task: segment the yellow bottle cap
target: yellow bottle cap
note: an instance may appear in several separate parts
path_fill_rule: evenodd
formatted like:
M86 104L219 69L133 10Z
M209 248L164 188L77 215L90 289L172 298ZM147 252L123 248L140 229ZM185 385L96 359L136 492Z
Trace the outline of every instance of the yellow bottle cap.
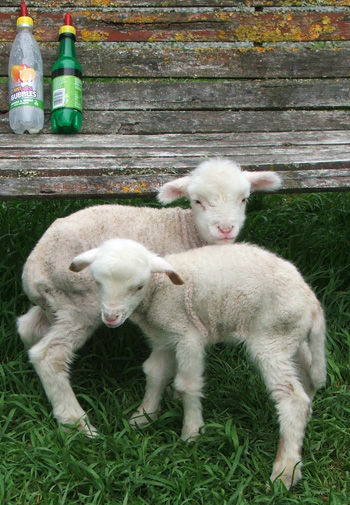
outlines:
M18 18L17 19L17 28L20 25L25 25L34 27L33 26L33 19L31 17L27 16L22 16Z
M67 25L63 25L59 30L59 35L61 35L63 33L72 33L75 37L76 35L76 30L73 26Z

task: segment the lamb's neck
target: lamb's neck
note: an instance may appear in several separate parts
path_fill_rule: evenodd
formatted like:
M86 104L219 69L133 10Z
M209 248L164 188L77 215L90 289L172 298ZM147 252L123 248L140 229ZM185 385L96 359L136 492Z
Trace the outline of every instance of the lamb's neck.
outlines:
M155 290L157 286L157 282L155 278L158 275L153 275L149 285L146 293L143 299L137 307L132 314L130 318L133 322L137 324L145 331L145 326L149 309L153 296Z
M187 210L179 208L168 208L162 215L163 220L158 222L158 233L156 238L155 236L155 245L157 242L157 252L161 255L176 253L205 245L204 241L201 238L193 222L191 210Z

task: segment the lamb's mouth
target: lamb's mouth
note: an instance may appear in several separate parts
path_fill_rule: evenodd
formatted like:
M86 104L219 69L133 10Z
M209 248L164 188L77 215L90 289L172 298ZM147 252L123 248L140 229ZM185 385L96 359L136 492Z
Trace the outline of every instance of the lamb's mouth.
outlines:
M114 328L118 327L123 324L126 318L121 315L117 315L116 317L112 318L106 316L103 313L101 317L103 322L107 327Z

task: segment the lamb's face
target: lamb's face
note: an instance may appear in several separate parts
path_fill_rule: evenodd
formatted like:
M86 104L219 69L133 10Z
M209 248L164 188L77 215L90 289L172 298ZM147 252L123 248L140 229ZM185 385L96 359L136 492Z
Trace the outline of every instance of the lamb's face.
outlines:
M203 162L187 176L169 182L160 188L158 199L164 204L172 202L183 196L189 198L191 202L194 223L204 241L210 244L222 244L234 242L245 221L246 202L251 192L257 190L269 191L279 189L281 185L281 178L273 172L252 172L242 171L238 164L227 159L217 158L207 160Z
M250 192L250 183L242 171L238 169L233 170L231 164L228 169L225 165L220 167L214 172L211 166L207 171L203 170L199 172L198 176L194 176L188 187L188 194L191 201L194 222L200 234L205 241L210 244L222 244L234 242L244 223L246 215L246 205Z
M80 254L74 258L69 268L73 272L78 273L90 266L92 274L98 286L101 309L101 319L108 327L118 327L131 315L145 297L153 273L159 273L166 274L174 285L181 285L185 283L180 276L174 269L170 263L146 249L143 245L132 240L117 238L105 241L99 248L91 249Z
M148 259L142 260L138 257L136 263L133 263L129 256L109 259L105 254L99 262L99 257L91 264L91 271L99 289L99 294L101 306L101 319L108 327L117 327L124 323L131 315L143 299L150 281L151 275L151 271Z

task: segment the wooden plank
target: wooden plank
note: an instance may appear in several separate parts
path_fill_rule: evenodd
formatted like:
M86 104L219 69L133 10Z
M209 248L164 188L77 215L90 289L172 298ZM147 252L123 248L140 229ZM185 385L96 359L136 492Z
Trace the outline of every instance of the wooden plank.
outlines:
M334 130L343 130L350 125L350 110L330 110L312 111L298 110L276 111L237 111L182 111L127 111L98 111L85 111L81 133L86 134L116 134L130 135L141 134L145 135L175 133L189 134L204 133L257 132L280 131ZM8 113L0 115L0 133L11 133L8 118ZM52 133L48 114L46 114L43 133Z
M79 156L68 158L59 157L55 159L42 157L38 158L11 158L3 161L0 175L1 183L6 186L8 180L26 180L30 181L45 178L63 180L68 177L86 178L101 177L115 177L121 181L131 175L138 177L157 175L175 175L180 176L186 174L188 170L195 168L203 159L210 157L221 157L233 159L245 168L256 170L272 170L281 172L308 171L320 171L324 170L335 171L339 170L346 171L350 177L350 150L331 150L324 148L321 155L310 149L302 149L298 152L290 152L285 149L278 152L271 148L262 153L261 149L245 149L226 148L214 150L210 153L204 149L201 157L195 152L184 152L159 154L156 156L148 155L131 158L124 153L118 158L95 156L92 151L89 157L78 158Z
M161 7L211 7L215 6L220 7L231 7L240 6L264 8L292 6L290 7L303 7L307 6L314 7L328 7L341 6L350 7L350 0L161 0ZM79 6L87 9L98 8L114 9L152 7L156 7L160 5L160 0L81 0L77 1L71 0L58 0L48 3L47 0L34 0L30 2L30 8L37 8L45 12L57 9L63 10L68 8L71 9ZM0 0L0 7L14 8L14 4L13 0Z
M4 200L82 198L111 198L116 197L120 198L143 197L154 196L161 185L170 180L173 176L165 175L137 176L124 176L120 178L114 176L86 177L82 176L76 177L70 176L58 178L52 178L48 177L27 179L0 179L0 199ZM350 189L350 169L343 170L324 170L306 171L298 170L284 174L284 183L282 192L299 191L297 192L326 191L332 190L341 191Z
M270 42L337 41L350 39L350 26L348 22L348 12L342 9L317 10L293 9L277 11L268 9L258 12L253 9L221 8L201 8L185 7L174 9L158 6L154 8L141 9L95 10L72 10L73 20L77 30L77 40L88 42L200 42ZM31 14L34 20L36 40L51 42L58 40L58 29L62 23L62 11L43 12L32 9ZM16 12L0 12L0 41L12 41L16 32Z
M342 108L350 106L350 79L317 79L313 80L283 80L223 81L219 80L203 81L176 81L144 80L140 82L120 81L84 81L83 92L84 111L92 110L96 111L107 110L114 111L129 110L221 110L225 109L236 110L254 110L259 109L280 110L305 108L309 109L332 108ZM5 113L8 109L8 86L4 81L0 86L0 111ZM50 101L51 85L45 84L44 88L45 102L45 110L50 111Z
M340 132L312 132L294 133L290 132L265 134L188 135L150 136L62 136L50 135L37 137L4 135L0 136L1 171L0 182L0 199L110 197L114 196L123 197L154 195L156 188L171 178L185 174L206 157L218 155L234 159L250 170L274 170L281 173L284 181L283 191L350 190L350 139L347 130Z
M179 78L284 78L347 78L349 73L344 61L350 61L350 45L346 43L333 47L302 44L297 46L281 44L263 48L255 47L237 47L231 44L200 44L192 43L184 44L152 43L154 44L82 43L77 46L77 56L83 68L84 77L121 77L162 78L166 77ZM40 44L44 63L44 74L50 77L52 66L58 54L57 43ZM7 76L8 68L8 56L11 46L10 42L1 42L0 47L0 76Z
M35 172L56 175L66 172L70 174L84 173L99 174L111 170L121 171L131 169L143 172L148 171L157 172L172 169L179 168L178 161L186 159L186 165L192 160L214 156L234 156L244 162L247 158L257 166L262 165L266 166L272 163L287 167L291 164L300 163L304 165L323 167L322 163L328 164L332 162L337 168L350 159L350 139L347 143L287 142L274 143L265 135L266 140L261 145L257 142L249 144L234 142L230 143L228 138L221 142L215 143L211 135L206 136L207 143L188 145L186 135L183 140L179 134L176 142L168 145L159 139L158 144L151 145L152 140L148 136L138 144L132 145L122 140L115 145L115 139L110 140L108 144L101 139L100 143L81 139L80 144L70 145L63 138L63 143L58 148L58 140L55 136L56 145L28 146L18 145L13 141L1 149L0 157L1 161L1 175L14 176L31 175ZM149 139L150 145L146 144Z
M55 156L55 150L61 150L66 152L74 149L79 151L89 149L96 151L100 150L113 149L118 157L119 150L142 149L172 149L195 148L196 152L200 149L198 156L202 156L202 150L207 148L211 150L215 147L249 147L260 146L263 150L267 146L279 147L287 146L299 149L300 146L317 145L321 150L323 146L342 145L346 146L350 144L349 129L339 131L319 131L252 133L219 133L188 135L184 137L180 134L150 135L92 135L86 136L81 134L60 136L55 134L34 136L26 135L0 135L0 157L8 157L18 149L21 154L26 150L26 157L35 156L37 150L46 149L48 155Z
M194 136L176 135L158 138L154 136L147 137L97 136L88 137L81 135L74 137L45 136L41 145L30 136L27 141L18 136L18 142L11 136L0 136L1 176L30 178L37 175L76 175L80 174L101 175L127 175L136 171L142 174L179 173L192 168L202 159L211 156L228 156L236 159L245 166L250 164L255 169L278 168L278 170L328 168L343 168L348 165L350 158L350 139L345 132L313 135L307 132L298 135L287 132L281 134L260 134L254 139L253 134L248 135L245 143L245 135L235 136L231 134L225 135L202 135Z

